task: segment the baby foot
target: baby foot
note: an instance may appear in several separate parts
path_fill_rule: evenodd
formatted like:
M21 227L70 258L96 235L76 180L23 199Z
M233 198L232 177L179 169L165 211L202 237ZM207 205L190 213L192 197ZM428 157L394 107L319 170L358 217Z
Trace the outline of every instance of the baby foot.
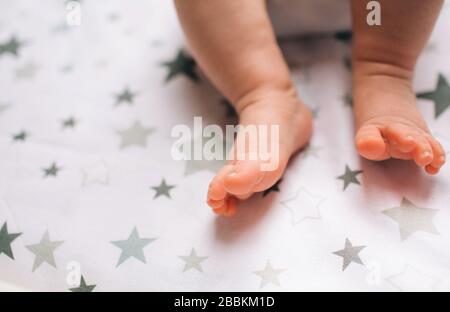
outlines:
M246 200L255 193L263 191L274 185L281 177L292 154L302 148L309 140L312 130L312 117L310 111L299 100L293 91L280 93L266 93L246 99L246 104L239 103L238 107L245 107L241 110L237 109L239 113L240 124L244 126L256 126L265 125L269 127L275 125L279 125L279 139L268 136L265 140L269 149L273 140L277 140L279 152L276 161L272 159L268 160L257 153L261 152L256 147L257 157L249 158L251 147L244 137L238 135L234 143L233 152L236 158L236 149L245 146L244 157L233 160L219 171L210 184L208 192L208 204L218 215L232 216L236 213L238 200ZM277 165L273 168L265 168L261 165L272 162ZM259 137L262 132L257 132Z
M354 84L355 116L357 131L355 142L360 155L370 160L380 161L392 158L407 160L414 160L417 165L424 168L428 174L437 174L445 162L445 152L441 145L431 134L416 105L416 98L409 80L391 76L375 75L363 77L356 77Z

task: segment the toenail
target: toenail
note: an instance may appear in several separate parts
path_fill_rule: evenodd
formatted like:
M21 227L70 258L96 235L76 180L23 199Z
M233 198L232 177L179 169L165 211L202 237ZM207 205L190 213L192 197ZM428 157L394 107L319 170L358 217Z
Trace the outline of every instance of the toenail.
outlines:
M432 153L429 151L424 151L422 154L424 158L432 157Z
M407 140L412 141L414 140L414 137L410 135L408 135L404 138Z

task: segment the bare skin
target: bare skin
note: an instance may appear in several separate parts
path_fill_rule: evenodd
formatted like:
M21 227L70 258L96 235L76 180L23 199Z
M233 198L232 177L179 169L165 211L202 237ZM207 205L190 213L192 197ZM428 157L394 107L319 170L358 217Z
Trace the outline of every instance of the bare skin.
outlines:
M272 171L261 171L260 160L241 160L229 162L213 179L208 190L208 203L218 215L232 216L236 213L237 201L246 199L256 192L264 191L276 183L282 175L291 156L309 141L312 131L312 121L311 114L297 94L291 80L289 70L277 44L271 23L268 16L265 0L244 1L240 0L175 0L176 7L191 50L199 65L214 84L233 104L239 115L241 125L278 125L280 129L280 154L278 167ZM445 153L437 141L433 138L415 105L415 97L410 83L416 60L426 42L442 4L442 0L382 0L383 13L383 26L378 29L367 27L365 1L352 0L355 38L353 47L355 118L357 130L356 143L358 151L363 157L373 160L384 160L390 158L413 159L430 174L437 173L445 161ZM409 13L398 17L406 5Z
M355 120L357 132L355 141L359 153L365 158L377 161L393 158L408 160L414 160L418 166L423 167L430 174L437 174L445 161L445 152L437 140L433 138L427 125L416 106L416 100L412 85L414 69L418 57L425 46L443 3L443 0L398 0L394 1L386 0L379 1L383 11L381 27L369 27L365 21L365 1L352 0L352 8L354 37L353 54L353 91L355 106Z

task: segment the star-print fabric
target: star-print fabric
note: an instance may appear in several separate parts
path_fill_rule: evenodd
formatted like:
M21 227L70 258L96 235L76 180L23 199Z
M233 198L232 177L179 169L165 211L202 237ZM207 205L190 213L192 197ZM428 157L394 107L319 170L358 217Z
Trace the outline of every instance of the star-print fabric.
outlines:
M214 124L222 126L236 123L236 115L231 105L210 84L189 53L171 1L105 1L79 0L79 5L63 0L33 1L0 1L0 289L64 291L318 291L442 291L450 289L450 165L445 166L437 177L427 176L412 163L394 160L377 163L362 160L354 149L350 74L350 53L351 33L341 30L314 37L279 40L299 92L314 112L315 134L309 145L293 158L284 176L271 188L254 196L241 206L236 216L230 219L215 216L205 202L209 182L224 162L203 160L175 161L170 153L176 140L170 136L174 125L194 126L194 116L203 116L203 125ZM450 144L450 5L447 1L430 41L418 63L414 84L418 104L432 131L448 152ZM202 147L206 141L192 135L189 141ZM79 25L72 26L77 7L81 12Z

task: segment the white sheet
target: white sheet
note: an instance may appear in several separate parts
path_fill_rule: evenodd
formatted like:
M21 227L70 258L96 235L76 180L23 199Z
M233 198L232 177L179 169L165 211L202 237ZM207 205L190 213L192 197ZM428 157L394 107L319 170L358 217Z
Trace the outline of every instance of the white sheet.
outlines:
M94 1L82 1L81 26L67 27L65 1L4 1L0 3L0 43L6 42L14 35L23 43L17 57L7 52L0 56L0 228L6 222L9 233L23 233L11 243L14 259L0 253L0 281L17 288L33 290L66 291L79 281L76 274L78 265L87 285L96 285L95 291L127 290L218 291L296 290L387 291L410 290L441 291L450 289L450 166L446 166L437 177L427 177L412 164L396 161L373 163L361 160L354 149L351 109L345 100L350 91L349 72L345 65L349 52L348 45L332 38L284 43L283 48L292 67L292 74L304 99L317 113L315 134L310 151L293 159L277 191L253 197L233 219L216 218L205 203L205 193L216 164L195 163L186 176L186 163L171 160L171 128L177 124L192 124L195 115L211 123L230 123L220 97L204 79L196 83L181 75L165 83L168 69L160 63L172 60L185 43L170 1ZM449 40L450 9L447 3L428 47L418 65L415 86L418 93L434 91L440 73L450 82ZM421 99L417 102L433 131L448 151L450 147L450 108L435 119L433 101ZM117 132L132 126L137 121L153 131L139 145L120 149L121 139ZM358 177L361 184L352 184L343 192L343 181L336 178L344 173L347 164L353 170L364 170ZM398 222L391 218L404 197L422 209L408 210ZM115 95L127 87L136 94L133 103L117 105ZM110 242L127 240L135 226L141 239L137 249ZM154 188L163 180L174 187L169 191L170 197L162 195L156 198ZM44 176L44 170L54 162L60 169L55 176ZM353 253L342 254L346 239L359 248ZM47 230L51 241L63 242L30 247L40 242ZM62 121L72 116L77 122L74 128L63 128ZM117 267L122 249L137 257L127 258ZM23 129L28 135L24 141L13 140ZM352 262L343 270L343 259L359 261L364 264ZM399 223L405 235L402 240ZM53 254L55 266L50 265Z

